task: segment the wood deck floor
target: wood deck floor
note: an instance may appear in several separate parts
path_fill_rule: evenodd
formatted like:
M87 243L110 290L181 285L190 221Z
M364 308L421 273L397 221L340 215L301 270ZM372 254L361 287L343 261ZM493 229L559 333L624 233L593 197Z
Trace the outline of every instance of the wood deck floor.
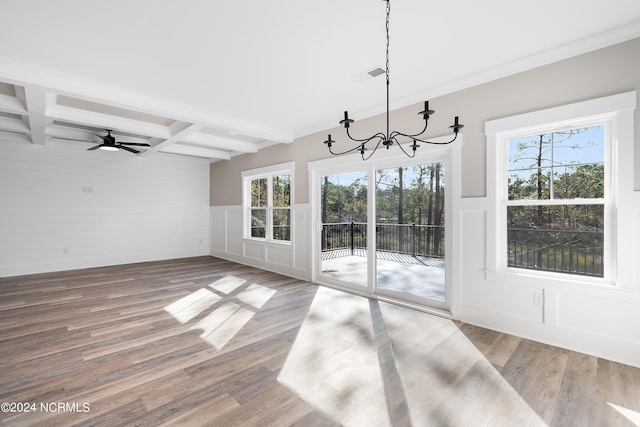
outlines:
M376 278L376 289L390 290L418 297L445 302L445 259L377 251L376 256L377 271ZM321 275L359 286L366 287L367 283L367 251L360 249L352 250L345 249L323 252L322 254Z
M0 402L5 402L0 413L0 425L107 425L320 426L331 425L458 426L477 425L634 426L628 418L640 417L640 369L600 359L324 288L277 274L210 257L200 257L0 279Z

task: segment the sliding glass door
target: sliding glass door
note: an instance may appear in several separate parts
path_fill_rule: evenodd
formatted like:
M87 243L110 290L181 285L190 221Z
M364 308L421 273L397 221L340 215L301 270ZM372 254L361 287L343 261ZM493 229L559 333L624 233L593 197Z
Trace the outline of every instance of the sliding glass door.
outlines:
M450 170L451 150L441 149L428 152L415 159L397 157L363 163L360 158L342 166L338 165L342 160L327 159L310 164L311 193L313 218L313 281L331 286L351 289L363 294L448 311L451 294L451 269L448 261L452 239L447 227L451 224L452 179Z
M321 226L319 231L320 235L320 273L323 278L359 288L366 288L368 283L367 234L368 179L366 171L326 175L320 176L320 216Z
M376 280L375 287L377 293L423 304L439 306L444 305L446 300L446 211L445 163L442 161L415 165L390 167L376 170L376 197L375 201L376 213Z

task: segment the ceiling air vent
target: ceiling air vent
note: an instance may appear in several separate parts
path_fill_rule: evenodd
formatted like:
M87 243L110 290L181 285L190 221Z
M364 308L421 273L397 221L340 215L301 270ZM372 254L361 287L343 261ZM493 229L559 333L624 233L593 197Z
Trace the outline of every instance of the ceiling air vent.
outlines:
M373 68L358 74L352 77L352 78L355 82L362 83L373 78L383 74L385 74L385 70L380 67L377 67Z

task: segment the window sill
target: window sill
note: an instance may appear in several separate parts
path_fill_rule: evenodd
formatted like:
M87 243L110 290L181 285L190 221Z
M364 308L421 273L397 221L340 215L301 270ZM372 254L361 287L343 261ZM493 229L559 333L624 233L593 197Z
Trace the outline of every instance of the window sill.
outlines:
M270 240L262 238L244 237L243 236L243 240L247 242L256 243L271 244L281 246L292 246L292 242L290 241L276 240Z

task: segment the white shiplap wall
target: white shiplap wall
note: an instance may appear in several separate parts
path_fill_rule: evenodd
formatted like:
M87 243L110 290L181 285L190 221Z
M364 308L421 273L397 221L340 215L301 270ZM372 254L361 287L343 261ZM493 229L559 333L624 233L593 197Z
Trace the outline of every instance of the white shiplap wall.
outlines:
M33 273L209 254L209 161L202 159L164 155L142 158L129 153L76 150L13 143L0 141L0 277Z

